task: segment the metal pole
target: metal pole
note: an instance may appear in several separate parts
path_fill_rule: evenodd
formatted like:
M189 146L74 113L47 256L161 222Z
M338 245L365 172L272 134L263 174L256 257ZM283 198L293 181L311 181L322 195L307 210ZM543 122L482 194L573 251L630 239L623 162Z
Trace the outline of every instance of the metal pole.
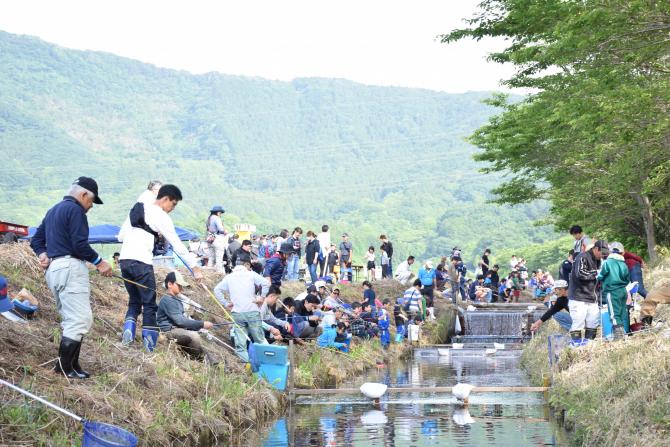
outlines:
M64 414L71 417L81 423L83 419L75 414L50 402L27 391L4 380L0 379L0 384L7 386L12 389L51 408Z

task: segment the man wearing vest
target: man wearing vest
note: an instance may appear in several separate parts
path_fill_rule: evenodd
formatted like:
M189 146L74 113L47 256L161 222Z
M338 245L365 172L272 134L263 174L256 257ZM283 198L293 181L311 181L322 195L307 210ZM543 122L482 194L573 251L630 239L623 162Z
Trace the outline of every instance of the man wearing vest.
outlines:
M87 378L91 375L80 367L79 360L82 338L89 331L93 321L90 303L90 295L89 272L85 262L92 263L103 276L111 276L112 272L111 266L94 251L88 243L89 229L86 213L96 204L103 204L98 194L98 185L92 178L80 177L72 185L68 194L63 200L48 211L31 241L31 247L39 258L40 265L46 270L46 281L56 300L56 305L61 317L61 326L63 331L60 343L58 361L54 370L70 378Z
M125 286L129 296L128 310L125 319L122 341L127 346L134 342L137 318L141 312L143 316L142 329L142 338L145 349L149 352L153 351L158 337L158 327L156 321L157 308L156 301L156 285L153 267L153 251L155 234L159 233L171 244L175 253L184 260L193 271L196 279L202 279L202 273L196 265L196 259L182 243L177 235L172 221L168 214L174 210L182 197L180 190L174 185L163 185L158 192L157 199L154 203L144 205L144 227L132 226L125 229L123 243L120 254L120 263L122 276L132 282L125 281Z

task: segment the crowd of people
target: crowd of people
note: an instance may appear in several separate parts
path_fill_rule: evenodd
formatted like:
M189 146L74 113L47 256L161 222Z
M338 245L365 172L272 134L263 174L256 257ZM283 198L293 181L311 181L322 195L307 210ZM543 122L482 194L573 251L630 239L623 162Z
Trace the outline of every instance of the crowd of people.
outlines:
M121 343L128 347L137 341L138 318L142 315L140 340L145 350L151 353L155 348L160 334L176 342L186 353L216 365L220 360L210 345L211 340L223 342L211 334L214 329L229 325L233 348L242 361L249 362L247 343L267 344L292 339L298 344L314 339L319 346L347 350L353 338L379 338L384 347L390 343L389 325L392 311L394 322L420 322L422 317L413 311L406 317L404 308L388 299L378 300L373 287L376 275L369 273L360 302L349 304L340 299L337 284L351 282L354 250L348 234L343 233L337 247L331 240L328 225L323 225L319 234L308 230L304 241L302 228L243 239L227 231L221 218L225 210L220 206L213 206L206 222L206 253L200 243L190 250L180 241L170 216L183 197L178 186L152 181L130 209L119 234L122 249L113 255L113 267L89 245L87 214L95 204L102 205L96 180L81 176L73 184L64 199L47 212L30 243L46 273L46 280L56 300L63 332L55 371L70 378L86 378L91 375L80 366L79 358L82 342L93 324L87 263L93 264L101 275L117 277L123 281L128 295L128 305L121 333ZM178 271L169 272L160 282L166 291L159 301L153 259L157 253L163 253L166 247L188 268L196 282L209 291L202 281L204 268L213 268L223 277L212 292L229 322L223 323L194 318L194 313L215 315L187 297L183 291L190 285ZM280 299L282 283L299 281L301 259L309 276L307 291L297 296ZM380 235L379 258L383 278L392 278L393 247L386 235ZM377 272L377 258L371 246L366 256L368 272Z
M571 229L576 244L560 270L560 280L555 282L549 273L538 270L529 275L525 260L512 257L509 276L500 279L499 266L490 261L491 250L484 250L474 281L468 280L461 249L456 247L434 267L431 260L425 261L416 274L411 270L416 258L410 256L392 271L393 247L386 235L380 235L379 259L372 245L365 255L368 272L376 271L378 258L383 278L392 278L409 287L401 297L378 298L373 286L377 275L367 275L360 302L346 303L340 299L339 283L351 282L354 248L346 232L337 246L331 241L328 225L323 225L319 234L308 230L304 241L301 227L242 240L227 231L221 219L224 209L214 205L206 222L208 255L190 252L178 238L170 214L183 198L178 186L152 181L130 210L118 236L122 246L114 259L121 276L89 245L87 214L94 204L102 205L96 181L82 176L73 183L67 195L47 212L30 243L46 273L46 281L54 296L61 319L62 334L55 371L73 379L91 376L78 362L83 340L93 322L90 300L88 262L103 276L115 276L124 281L129 300L120 339L125 346L135 343L138 318L142 315L141 341L147 352L153 352L161 332L188 353L214 364L219 361L198 332L208 333L206 340L222 341L209 332L228 324L235 351L242 361L248 362L247 343L267 344L293 338L298 344L313 339L321 346L347 351L352 338L379 338L383 346L390 344L390 323L393 318L397 340L402 342L410 327L435 318L434 299L445 298L457 303L465 300L489 302L518 301L522 289L530 288L538 299L544 297L549 309L533 329L552 316L575 337L593 338L600 321L599 301L607 303L617 337L629 330L630 279L637 278L638 294L646 294L641 279L642 259L616 242L608 244L599 239L592 243L577 225ZM205 290L202 268L214 268L223 276L212 294L230 322L220 323L193 318L190 312L211 313L182 293L189 283L175 270L161 280L166 292L158 304L153 258L157 249L168 246ZM656 304L670 301L670 287L653 289L647 296L642 311L644 324L650 324ZM309 277L304 294L280 299L283 282L298 282L302 257Z

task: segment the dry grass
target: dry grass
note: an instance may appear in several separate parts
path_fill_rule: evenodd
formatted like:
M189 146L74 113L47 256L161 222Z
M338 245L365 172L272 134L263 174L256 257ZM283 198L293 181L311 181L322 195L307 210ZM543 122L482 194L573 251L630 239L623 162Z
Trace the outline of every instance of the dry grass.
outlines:
M94 375L90 380L69 382L51 371L57 352L60 334L54 299L47 287L36 258L27 245L0 245L0 273L9 279L11 296L25 286L42 304L38 317L25 326L0 319L0 376L40 395L88 419L112 423L134 432L144 445L172 445L223 442L263 421L280 415L286 400L247 372L229 350L219 350L226 366L210 369L200 362L191 360L162 339L154 354L145 354L139 345L122 349L119 340L127 303L127 294L121 281L91 272L91 298L95 324L83 343L81 362ZM81 436L81 428L76 422L47 409L3 388L0 393L4 405L0 408L0 445L16 442L45 445L71 445ZM356 344L349 354L320 349L310 345L296 348L298 386L321 387L339 383L382 361L403 355L407 348L395 347L383 353L377 341ZM222 310L202 288L191 287L184 293L216 314L223 314ZM380 298L393 298L405 288L393 281L381 281L374 284ZM363 291L360 285L341 285L344 301L361 300ZM283 296L294 296L305 288L303 283L295 283L285 286ZM205 282L211 290L221 278L217 273L205 272ZM157 284L164 278L166 271L156 271ZM225 329L216 335L228 340ZM205 317L222 323L222 318Z
M584 347L564 350L554 373L550 401L552 406L565 412L565 420L575 429L573 441L576 445L591 446L670 446L670 341L664 334L668 326L663 327L616 342L597 340ZM545 324L537 337L525 347L522 359L523 364L535 383L541 382L542 374L548 372L547 335L556 332ZM667 260L652 270L648 285L670 279ZM657 321L667 321L670 316L670 306L658 306Z
M82 364L95 375L89 380L70 382L52 372L52 360L56 358L60 334L54 300L45 283L43 273L29 247L20 245L0 245L0 273L8 278L12 295L25 286L39 299L41 306L38 316L27 325L19 325L0 318L0 376L49 399L88 419L108 422L124 427L137 434L145 444L163 445L194 441L204 435L226 440L235 429L252 426L262 420L277 416L282 407L283 398L247 373L232 353L221 349L220 354L225 363L225 367L209 368L199 361L193 361L163 340L155 353L148 355L137 345L127 349L121 347L119 341L128 296L120 280L107 278L91 273L94 324L84 343L81 356ZM0 410L0 444L19 442L60 445L69 444L80 436L81 430L77 423L33 403L27 402L19 395L2 388L0 397L6 404ZM186 293L192 298L217 313L216 305L202 289L194 288ZM212 287L218 279L209 274L205 281ZM157 272L157 281L163 277L165 272Z

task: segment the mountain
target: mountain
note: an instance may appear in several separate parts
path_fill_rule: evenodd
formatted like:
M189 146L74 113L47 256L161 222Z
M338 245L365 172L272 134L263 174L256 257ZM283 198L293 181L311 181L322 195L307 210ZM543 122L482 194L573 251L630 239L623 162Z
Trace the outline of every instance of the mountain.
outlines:
M179 185L185 197L173 215L176 223L201 231L208 209L217 203L226 207L225 223L246 222L256 224L261 232L273 232L298 225L318 232L322 223L329 223L335 236L349 231L359 254L370 245L379 246L378 234L387 233L396 246L396 261L410 253L420 257L440 255L457 244L471 254L485 247L518 247L555 238L550 228L532 225L548 210L543 202L515 208L487 204L490 189L500 183L500 176L481 174L472 158L475 149L463 139L496 112L481 102L490 92L451 94L418 89L367 86L340 79L296 79L291 83L213 73L198 75L163 68L104 53L66 49L34 38L0 32L0 153L4 163L0 180L0 219L35 225L75 178L83 174L97 178L105 205L90 211L90 223L119 223L151 178Z

